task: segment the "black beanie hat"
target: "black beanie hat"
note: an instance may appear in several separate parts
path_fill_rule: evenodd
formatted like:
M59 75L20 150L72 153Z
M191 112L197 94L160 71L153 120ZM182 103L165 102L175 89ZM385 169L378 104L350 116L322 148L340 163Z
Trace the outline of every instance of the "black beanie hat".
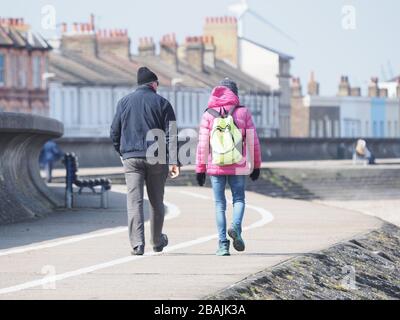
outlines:
M239 95L238 88L237 84L233 81L228 78L226 78L220 82L220 85L228 88L237 96Z
M156 74L146 67L142 67L138 70L137 79L138 85L142 85L157 81L158 81L158 78Z

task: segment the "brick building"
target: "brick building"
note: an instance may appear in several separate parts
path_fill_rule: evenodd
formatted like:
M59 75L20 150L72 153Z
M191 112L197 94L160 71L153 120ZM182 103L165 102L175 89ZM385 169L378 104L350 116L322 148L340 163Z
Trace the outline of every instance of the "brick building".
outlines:
M32 31L23 19L16 19L10 18L6 19L0 18L0 111L34 113L48 116L49 110L48 93L46 81L45 81L48 63L48 54L51 49L50 45L38 34Z

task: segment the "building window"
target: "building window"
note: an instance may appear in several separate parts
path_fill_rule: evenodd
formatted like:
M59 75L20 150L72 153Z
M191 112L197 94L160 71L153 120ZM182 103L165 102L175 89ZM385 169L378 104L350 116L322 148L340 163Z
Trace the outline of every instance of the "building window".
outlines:
M335 138L339 138L341 136L340 129L340 124L338 120L335 120L334 123L334 136Z
M388 137L391 138L392 136L392 125L391 121L388 121Z
M15 88L18 86L18 65L17 56L13 54L10 57L11 65L11 69L9 74L11 75L11 86Z
M380 124L380 135L379 135L382 139L385 135L384 130L384 121L381 121Z
M361 129L362 131L362 126L361 121L357 121L356 124L356 132L355 137L358 137L362 135Z
M333 137L332 128L332 124L331 120L327 118L328 119L325 119L326 135L327 138L331 138Z
M25 56L21 55L17 57L17 62L18 78L17 80L19 89L20 88L26 88L27 84L27 60Z
M378 135L378 128L377 123L375 120L373 123L373 136L375 139Z
M323 138L324 136L324 122L323 120L319 120L318 123L318 136L319 138Z
M34 56L32 59L32 66L33 82L33 86L36 90L37 89L41 88L41 57L39 56Z
M351 136L351 122L348 120L344 120L344 133L346 138L352 137Z
M0 54L0 86L4 86L5 84L5 56L2 54Z
M347 119L343 121L345 122L344 123L345 137L348 138L355 138L360 136L361 134L361 121L351 119Z
M65 92L66 91L62 90L61 95L61 110L62 118L62 122L65 122L66 120L66 114L67 110L66 112L65 97Z
M311 120L311 137L314 138L316 137L316 122L315 120Z
M365 132L365 137L369 137L370 133L369 132L369 121L366 121Z
M396 121L394 121L394 136L397 137L399 136L399 131L397 130L399 130L398 126L398 122Z

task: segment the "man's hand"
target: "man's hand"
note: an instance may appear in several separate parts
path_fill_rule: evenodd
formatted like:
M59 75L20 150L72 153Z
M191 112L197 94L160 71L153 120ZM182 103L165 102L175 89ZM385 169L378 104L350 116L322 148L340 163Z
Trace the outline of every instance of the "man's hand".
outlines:
M180 167L176 165L172 165L171 167L170 165L170 177L173 179L175 179L179 177L180 173Z

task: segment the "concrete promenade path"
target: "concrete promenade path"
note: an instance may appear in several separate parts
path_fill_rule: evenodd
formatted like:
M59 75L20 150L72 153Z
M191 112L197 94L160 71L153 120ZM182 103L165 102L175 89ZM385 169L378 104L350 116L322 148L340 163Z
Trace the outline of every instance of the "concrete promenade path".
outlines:
M42 220L0 227L0 299L197 299L201 299L258 272L296 256L326 248L339 242L380 227L382 223L378 219L355 212L314 203L293 200L275 199L248 192L244 236L247 246L247 252L239 254L232 250L232 257L216 257L217 242L212 191L204 188L168 187L166 193L166 204L168 208L168 218L164 228L170 239L170 244L163 254L154 254L149 243L146 248L147 252L144 257L132 257L128 240L125 195L125 186L113 186L109 210L83 208L72 211L59 211ZM91 207L99 203L98 199L82 200L80 206ZM147 238L149 229L147 225Z

